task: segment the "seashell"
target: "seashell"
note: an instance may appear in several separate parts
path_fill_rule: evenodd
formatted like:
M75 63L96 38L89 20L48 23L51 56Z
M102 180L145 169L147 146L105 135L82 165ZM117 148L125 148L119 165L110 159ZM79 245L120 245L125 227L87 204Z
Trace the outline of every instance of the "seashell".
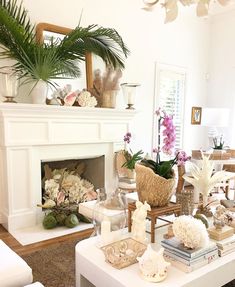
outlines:
M164 280L167 276L167 267L171 265L170 264L169 262L165 261L163 254L164 250L164 248L162 248L157 252L153 250L150 244L149 244L146 251L144 253L141 257L137 257L137 259L139 263L139 267L141 271L143 278L148 281L153 282L159 282Z
M77 98L77 94L76 92L72 92L68 94L64 97L64 105L67 106L72 106L75 102Z

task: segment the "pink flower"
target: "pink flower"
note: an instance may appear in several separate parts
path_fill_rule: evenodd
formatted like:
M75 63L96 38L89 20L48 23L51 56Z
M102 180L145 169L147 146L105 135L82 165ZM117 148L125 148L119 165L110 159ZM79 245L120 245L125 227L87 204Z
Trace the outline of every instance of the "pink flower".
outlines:
M179 151L176 151L177 163L178 166L181 166L185 164L185 162L191 159L191 157L187 155L185 151L181 150L177 150Z
M159 116L161 115L161 108L159 107L155 112L156 115Z

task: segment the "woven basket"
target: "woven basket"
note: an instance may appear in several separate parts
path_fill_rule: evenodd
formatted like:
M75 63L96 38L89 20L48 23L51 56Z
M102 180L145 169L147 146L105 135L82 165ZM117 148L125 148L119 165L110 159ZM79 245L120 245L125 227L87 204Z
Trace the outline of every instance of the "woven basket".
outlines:
M139 199L142 202L147 201L148 204L153 207L160 207L164 206L168 204L173 193L174 192L175 180L174 178L170 179L166 179L154 173L150 168L138 164L137 163L135 167L136 173L136 186Z

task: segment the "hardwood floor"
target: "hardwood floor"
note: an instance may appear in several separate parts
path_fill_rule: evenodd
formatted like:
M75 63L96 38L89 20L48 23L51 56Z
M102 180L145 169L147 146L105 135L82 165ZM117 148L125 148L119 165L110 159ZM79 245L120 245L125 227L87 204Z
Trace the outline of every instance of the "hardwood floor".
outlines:
M69 240L73 240L77 239L79 240L87 238L92 234L93 230L93 228L88 229L83 231L77 232L63 236L47 240L32 244L23 246L1 225L0 226L0 239L4 241L10 248L16 252L19 256L34 252L42 249L54 244L56 244Z

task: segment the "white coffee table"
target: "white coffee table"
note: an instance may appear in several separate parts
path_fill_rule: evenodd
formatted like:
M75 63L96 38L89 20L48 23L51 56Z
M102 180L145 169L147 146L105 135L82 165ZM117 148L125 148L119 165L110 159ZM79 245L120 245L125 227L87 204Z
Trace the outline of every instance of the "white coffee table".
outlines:
M191 273L185 273L172 266L169 267L168 271L168 275L165 281L156 284L145 281L141 278L138 266L138 264L134 264L130 266L120 270L114 268L109 264L105 262L105 258L103 252L96 246L97 238L93 237L79 242L76 246L76 287L89 287L93 286L100 287L152 287L156 285L159 287L178 287L182 286L189 287L206 287L208 286L219 287L234 279L235 279L235 252L218 259L215 261ZM157 244L159 247L159 242Z

